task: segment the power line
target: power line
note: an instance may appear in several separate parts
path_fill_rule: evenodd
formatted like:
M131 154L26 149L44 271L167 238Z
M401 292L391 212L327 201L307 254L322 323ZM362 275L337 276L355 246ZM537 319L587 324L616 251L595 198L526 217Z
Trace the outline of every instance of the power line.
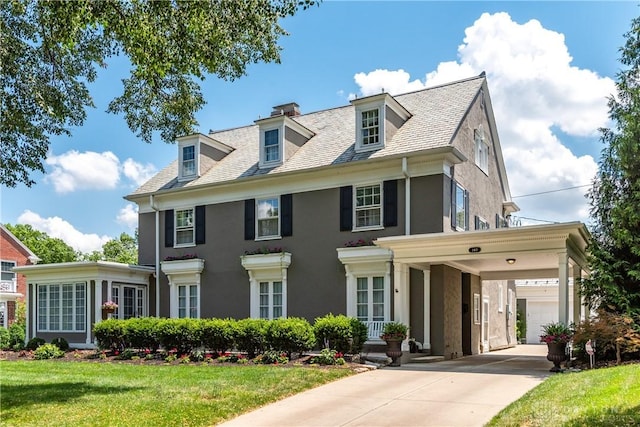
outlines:
M559 189L546 191L535 193L528 194L515 196L512 196L512 199L519 198L534 196L547 194L564 191L576 189L580 188L589 187L592 185L590 184L584 184L586 185L582 185L570 187Z

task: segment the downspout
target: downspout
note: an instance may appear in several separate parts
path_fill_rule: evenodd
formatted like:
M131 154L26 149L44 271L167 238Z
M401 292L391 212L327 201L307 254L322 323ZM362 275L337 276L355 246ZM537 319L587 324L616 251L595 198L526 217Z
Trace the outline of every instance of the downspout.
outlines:
M160 287L160 264L159 260L160 256L159 227L159 210L155 203L154 195L150 195L150 204L151 208L155 211L155 317L160 317L159 314L160 304L159 299L160 295L159 291Z
M411 196L410 183L411 178L408 172L408 162L406 157L402 157L402 172L405 178L405 235L410 235L411 229L411 225L410 218L411 220L410 210L411 206L410 197Z

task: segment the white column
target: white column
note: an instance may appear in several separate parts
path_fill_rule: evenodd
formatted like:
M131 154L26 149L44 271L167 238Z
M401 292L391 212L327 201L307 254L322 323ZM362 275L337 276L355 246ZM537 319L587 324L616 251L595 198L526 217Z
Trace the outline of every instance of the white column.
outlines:
M91 279L87 280L85 285L86 287L86 291L85 298L86 296L85 304L86 316L85 320L86 334L86 339L85 344L91 344L91 318L93 311L91 305L91 299L92 295L91 288ZM95 311L97 318L97 313L102 311Z
M31 325L37 325L37 304L34 303L32 307L30 307L33 297L33 301L37 302L37 292L36 285L31 283L27 282L26 286L26 290L25 301L27 314L26 317L26 331L25 344L32 338L30 334L31 329ZM31 295L31 290L33 289L34 296ZM31 314L31 316L28 315Z
M568 284L569 272L568 254L565 252L558 253L559 267L559 299L558 297L559 304L558 321L566 325L569 324Z
M424 312L424 330L423 345L423 349L428 350L431 348L430 343L430 269L423 269L424 281L424 298L423 302L424 306L423 310Z
M408 326L410 325L409 283L409 267L405 264L394 262L394 321L403 323ZM403 351L409 350L408 340L404 340L402 346Z
M356 304L356 291L355 278L348 264L344 265L346 273L346 312L347 316L352 317L357 317Z

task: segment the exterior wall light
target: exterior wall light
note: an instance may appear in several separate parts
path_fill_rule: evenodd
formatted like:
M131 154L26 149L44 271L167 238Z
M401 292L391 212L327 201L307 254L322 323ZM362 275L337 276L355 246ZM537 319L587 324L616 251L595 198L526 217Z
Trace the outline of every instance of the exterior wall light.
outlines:
M516 259L514 258L508 258L507 257L506 262L511 265L515 263L516 261Z

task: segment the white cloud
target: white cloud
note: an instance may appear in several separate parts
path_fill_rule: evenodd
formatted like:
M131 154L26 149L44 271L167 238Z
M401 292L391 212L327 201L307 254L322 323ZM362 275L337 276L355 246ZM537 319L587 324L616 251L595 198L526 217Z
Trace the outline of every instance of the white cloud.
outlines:
M25 210L18 218L17 222L21 224L28 224L40 231L47 233L50 237L59 238L76 250L86 253L102 249L102 245L112 238L108 236L99 236L96 234L85 234L77 230L70 223L59 217L42 218L40 215L29 210Z
M125 225L131 229L135 229L138 224L138 211L137 207L130 203L123 208L119 211L117 218L117 222Z
M51 183L57 193L67 193L80 190L108 190L116 188L120 180L122 174L138 186L150 179L156 172L156 167L149 163L145 165L137 162L131 158L127 158L122 164L115 154L109 151L100 153L88 151L82 152L72 150L60 155L50 154L45 162L52 168L44 180Z
M119 181L119 159L111 152L95 153L97 152L85 152L81 153L75 150L72 150L58 156L52 154L47 158L46 163L52 167L52 171L46 176L45 180L53 184L56 192L61 193L66 193L78 190L91 189L111 189L115 188Z
M124 161L122 169L125 176L133 181L138 186L143 184L151 178L156 172L156 168L152 164L148 164L144 165L135 161L131 158L129 158Z
M573 137L594 138L598 135L597 129L608 125L607 97L615 93L615 82L592 71L571 66L572 58L565 43L564 35L544 28L539 21L534 20L521 24L514 22L507 13L484 14L465 30L465 37L458 49L459 62L441 62L436 70L426 73L424 80L414 80L403 70L377 70L367 73L358 73L353 77L363 96L379 93L382 88L394 95L477 75L486 71L512 194L518 195L588 184L598 169L596 163L590 155L577 156L561 142L557 129ZM521 207L523 216L534 216L555 221L577 220L586 221L588 216L587 202L583 195L586 188L569 192L555 193L544 198L524 198L515 200Z

